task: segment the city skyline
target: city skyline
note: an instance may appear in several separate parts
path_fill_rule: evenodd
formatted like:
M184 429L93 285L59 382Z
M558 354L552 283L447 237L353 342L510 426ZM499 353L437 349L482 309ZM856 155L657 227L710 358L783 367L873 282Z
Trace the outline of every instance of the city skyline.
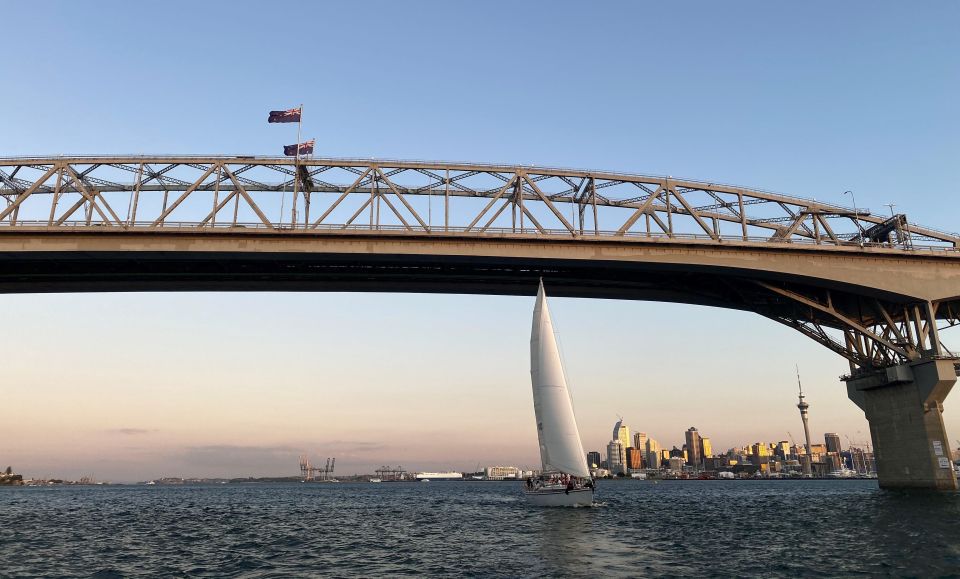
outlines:
M846 205L853 190L860 208L885 215L891 202L914 222L949 231L960 229L954 211L941 211L943 199L956 198L960 123L953 97L960 87L952 59L958 48L953 5L918 13L901 5L794 7L747 5L690 7L699 17L657 5L553 8L508 5L515 17L559 31L604 22L604 33L586 44L542 32L519 37L496 16L438 3L418 12L384 2L376 10L395 25L366 42L333 25L300 58L288 58L274 38L253 35L230 47L217 35L197 35L178 13L243 31L259 26L264 14L245 5L157 3L149 16L160 30L189 39L158 49L140 38L141 18L120 2L102 2L97 12L66 2L8 6L11 22L43 21L50 37L39 43L25 28L5 31L0 46L19 57L8 64L10 78L67 78L77 70L96 71L97 91L6 91L0 98L5 117L0 156L72 153L278 154L295 139L289 126L267 126L266 112L304 104L304 140L316 138L317 156L447 159L586 168L682 176L774 190ZM136 481L165 476L273 475L296 472L298 455L336 456L338 470L368 472L382 464L470 470L477 464L538 464L527 352L532 296L266 293L0 295L7 328L0 435L0 464L32 475ZM748 313L677 304L550 298L585 449L604 453L616 415L668 448L679 445L690 424L710 435L714 449L802 438L794 366L799 364L813 432L837 432L841 441L870 439L867 423L838 378L849 371L846 361L787 327ZM211 67L184 65L201 53L209 63L248 61L240 92L213 88ZM657 44L637 35L637 23L680 20L691 26L684 42ZM960 435L960 394L946 400L944 420L952 440ZM326 21L327 8L303 6L302 22ZM89 35L108 13L113 37L110 42ZM337 17L362 21L368 8L341 6ZM322 54L322 69L304 74L304 61ZM960 349L960 329L941 336L954 351ZM474 17L477 26L453 31L445 24ZM444 91L432 86L434 76L457 81ZM145 70L163 81L164 91L145 82ZM390 94L368 88L378 79ZM582 73L597 82L571 81Z
M633 434L633 441L629 446L623 444L624 434L630 432L629 426L619 414L611 440L607 445L606 459L604 453L590 449L586 451L588 465L592 468L601 468L613 474L627 474L634 470L657 469L658 459L653 456L673 454L682 451L685 464L695 470L704 470L707 459L746 449L774 449L782 455L797 454L807 457L811 451L837 454L855 449L872 453L870 440L853 439L845 434L846 443L842 442L837 432L824 432L822 443L813 442L814 438L807 444L805 439L796 440L788 431L788 439L776 440L757 440L714 451L710 437L706 436L695 427L688 428L683 434L683 440L669 448L660 445L659 441L645 432L637 431ZM624 450L629 451L641 451L643 466L624 466L632 460L623 461ZM958 440L956 452L960 455L960 440Z

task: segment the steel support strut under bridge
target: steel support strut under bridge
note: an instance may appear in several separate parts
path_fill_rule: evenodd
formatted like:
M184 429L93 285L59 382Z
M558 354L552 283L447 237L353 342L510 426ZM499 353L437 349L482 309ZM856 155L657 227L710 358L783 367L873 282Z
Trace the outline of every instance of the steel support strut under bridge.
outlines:
M295 168L291 159L243 157L128 157L0 158L0 292L237 290L402 291L533 295L537 278L544 275L553 295L661 300L739 309L758 313L800 331L849 360L848 393L870 420L882 485L957 488L952 468L942 466L948 444L940 415L942 403L957 377L957 358L942 340L941 331L960 324L960 236L911 223L905 215L877 216L866 210L734 186L663 177L533 167L377 160L300 159L297 195L293 194Z

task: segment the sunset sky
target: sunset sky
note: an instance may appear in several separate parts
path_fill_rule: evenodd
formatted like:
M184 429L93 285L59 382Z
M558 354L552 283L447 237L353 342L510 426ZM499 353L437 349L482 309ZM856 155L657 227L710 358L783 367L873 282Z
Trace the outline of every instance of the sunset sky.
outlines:
M844 190L854 190L858 204L880 214L891 201L913 221L948 231L960 231L960 124L959 3L831 3L608 3L598 8L580 3L307 3L293 12L270 2L10 3L4 11L5 90L0 91L0 156L75 154L277 154L294 139L289 126L266 125L266 111L304 104L304 138L316 138L318 156L435 159L578 167L678 176L733 183L844 204ZM0 358L0 463L28 476L80 477L132 482L163 476L297 475L297 456L336 457L339 473L369 472L384 463L416 470L505 464L538 465L529 376L529 333L534 297L293 293L0 295L4 344ZM618 416L670 448L691 425L712 438L714 449L803 435L796 405L795 363L802 373L815 441L836 431L844 444L869 440L868 426L837 378L849 370L845 361L798 333L752 314L696 306L556 298L550 302L586 448L601 451ZM960 394L944 403L948 435L960 439ZM960 329L942 335L951 348L960 350Z

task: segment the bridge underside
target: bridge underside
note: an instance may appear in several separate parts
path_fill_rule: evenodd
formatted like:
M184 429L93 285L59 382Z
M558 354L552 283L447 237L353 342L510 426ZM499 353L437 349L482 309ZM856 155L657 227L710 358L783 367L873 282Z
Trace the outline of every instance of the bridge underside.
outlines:
M608 261L514 258L496 256L331 254L212 252L54 252L0 253L0 293L121 292L160 291L325 291L443 293L504 295L535 295L539 277L545 278L552 296L662 301L752 310L758 305L756 284L746 281L796 282L796 276L704 266ZM872 297L902 301L903 297L881 290L869 290ZM842 284L830 283L833 290L849 289Z
M504 295L534 295L538 279L543 276L553 296L677 302L755 312L794 328L847 358L854 368L875 368L910 361L941 348L936 326L960 324L960 298L929 303L883 289L781 271L690 263L673 263L653 261L512 257L479 251L471 255L362 252L126 251L32 251L24 252L0 252L0 293L114 292L149 291L326 291L448 293Z

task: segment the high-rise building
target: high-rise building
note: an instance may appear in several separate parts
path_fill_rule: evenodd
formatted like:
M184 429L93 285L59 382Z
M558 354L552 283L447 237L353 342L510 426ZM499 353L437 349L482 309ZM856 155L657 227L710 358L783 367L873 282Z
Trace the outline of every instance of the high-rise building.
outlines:
M823 457L827 454L827 448L825 444L814 444L810 446L810 456L813 463L821 462Z
M659 443L654 439L648 437L646 445L646 463L648 468L659 469L661 461L661 453Z
M826 447L828 453L839 453L843 450L841 448L840 437L835 433L825 433L824 435Z
M614 474L626 472L626 457L625 452L626 448L621 444L619 440L611 440L607 446L607 457L608 469Z
M636 432L633 437L633 446L638 449L645 453L646 451L646 443L648 439L646 433L640 432Z
M859 448L851 447L849 450L851 461L851 468L861 474L865 474L875 472L875 465L873 453Z
M643 468L642 459L642 453L639 448L629 447L626 451L626 465L629 470L638 470Z
M766 443L756 442L751 447L751 454L755 456L769 456L769 445Z
M700 467L702 464L702 453L701 438L699 433L695 427L691 427L685 432L687 457L687 464L696 467Z
M589 451L586 456L588 467L591 469L595 469L599 467L602 461L600 453L596 451Z
M621 443L623 450L631 446L629 427L623 424L623 421L621 417L616 423L613 430L612 440L616 440Z
M775 451L775 455L781 460L787 460L790 456L791 453L789 441L781 441L776 444Z
M710 471L717 471L729 466L727 455L721 454L714 456L705 458L704 465L705 463L705 470Z
M701 454L702 460L712 456L712 448L711 443L709 437L701 437Z
M826 469L829 473L829 471L835 471L840 469L843 464L839 453L828 452L824 457L824 461L826 465Z

